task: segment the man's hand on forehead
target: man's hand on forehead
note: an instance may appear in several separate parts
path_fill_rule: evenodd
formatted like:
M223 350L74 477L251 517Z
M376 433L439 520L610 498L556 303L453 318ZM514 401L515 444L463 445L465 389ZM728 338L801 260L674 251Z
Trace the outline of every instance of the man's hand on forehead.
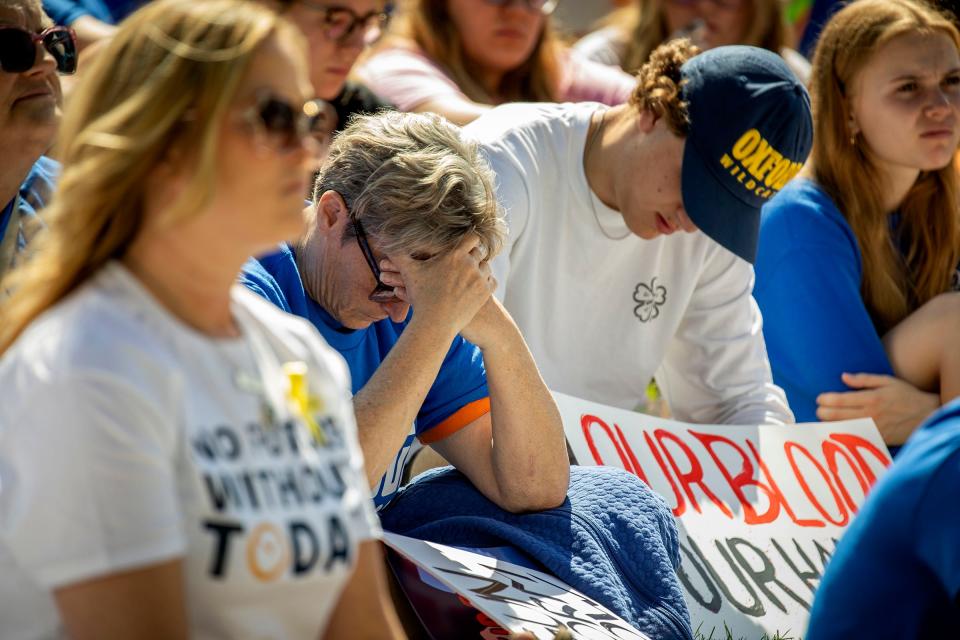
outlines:
M473 319L477 312L489 299L496 286L478 236L470 234L451 250L438 253L425 260L418 260L406 255L393 255L380 261L381 279L386 285L394 287L397 296L415 307L415 318L424 318L441 326L453 328L458 333Z

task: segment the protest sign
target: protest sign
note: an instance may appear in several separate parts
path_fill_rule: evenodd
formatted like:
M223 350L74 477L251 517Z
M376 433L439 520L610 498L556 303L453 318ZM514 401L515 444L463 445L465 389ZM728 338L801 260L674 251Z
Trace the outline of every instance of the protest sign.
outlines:
M581 594L553 576L530 568L456 548L385 532L384 542L448 589L468 600L483 616L501 627L500 631L518 632L529 631L539 640L552 640L560 625L566 626L578 640L650 640L645 635L598 603ZM495 628L488 631L496 634Z
M722 637L725 624L735 637L755 638L780 632L796 636L805 630L813 594L836 543L861 505L869 489L892 461L871 419L779 426L691 425L593 403L555 392L567 437L580 464L618 466L637 475L664 498L675 515L680 533L681 567L678 573L691 612L692 624L706 636Z

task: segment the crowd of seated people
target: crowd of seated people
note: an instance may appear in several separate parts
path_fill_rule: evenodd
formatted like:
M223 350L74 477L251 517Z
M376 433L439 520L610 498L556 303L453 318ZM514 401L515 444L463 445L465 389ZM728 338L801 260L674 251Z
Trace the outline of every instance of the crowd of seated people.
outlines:
M620 469L573 466L552 390L626 409L637 407L654 377L677 420L699 424L764 425L871 417L896 458L840 543L816 596L807 638L946 636L960 627L956 516L942 508L958 499L960 355L951 345L960 314L960 208L956 157L960 134L960 33L949 17L921 0L856 0L833 10L809 62L794 49L779 0L639 0L621 7L575 46L554 17L555 0L0 0L0 317L0 637L151 637L400 638L424 633L392 579L379 539L385 530L472 549L551 572L651 637L688 640L695 635L676 573L680 557L673 514L642 480ZM318 542L312 562L291 549L307 538ZM76 74L64 99L59 77ZM720 160L731 155L744 165L735 172ZM766 157L748 162L748 146Z

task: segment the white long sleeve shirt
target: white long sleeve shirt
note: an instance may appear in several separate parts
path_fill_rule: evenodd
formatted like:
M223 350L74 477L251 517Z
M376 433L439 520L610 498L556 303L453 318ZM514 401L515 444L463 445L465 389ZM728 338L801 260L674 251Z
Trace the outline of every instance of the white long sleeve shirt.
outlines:
M520 327L548 385L554 390L630 410L639 403L652 376L656 378L676 419L703 424L773 424L794 422L783 391L773 383L761 329L761 315L751 294L754 277L752 266L729 252L701 232L681 233L645 240L629 232L620 213L604 205L589 188L582 163L591 114L604 107L594 103L573 104L513 104L500 106L465 128L465 135L480 142L497 178L495 186L509 225L509 238L492 266L499 283L497 293Z

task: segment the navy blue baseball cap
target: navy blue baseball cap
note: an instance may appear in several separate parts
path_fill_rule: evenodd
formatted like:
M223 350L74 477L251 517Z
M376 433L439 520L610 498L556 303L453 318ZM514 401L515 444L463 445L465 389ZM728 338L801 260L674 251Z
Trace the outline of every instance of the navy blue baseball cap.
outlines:
M682 96L687 105L690 121L682 162L681 188L684 207L690 219L697 227L722 246L752 264L756 256L761 206L799 172L812 147L812 123L810 99L806 90L779 55L761 48L736 45L715 48L693 57L681 67Z

